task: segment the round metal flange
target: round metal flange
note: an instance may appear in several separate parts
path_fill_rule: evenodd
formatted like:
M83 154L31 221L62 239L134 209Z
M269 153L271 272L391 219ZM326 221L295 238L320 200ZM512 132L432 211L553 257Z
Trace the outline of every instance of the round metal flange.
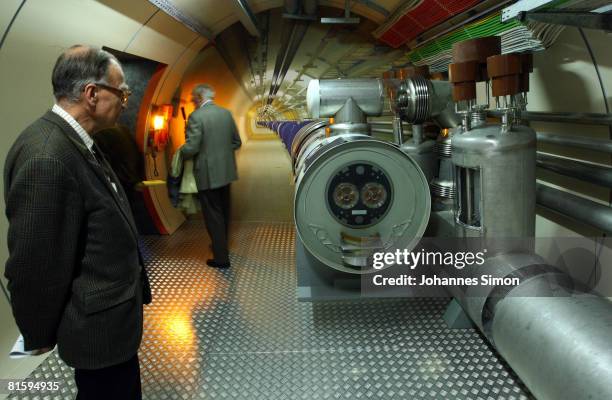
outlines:
M294 166L300 151L308 137L316 132L322 128L329 126L327 121L318 120L311 123L301 128L299 132L295 136L292 143L291 148L291 155L293 162Z
M431 92L431 84L429 80L417 76L406 80L401 84L396 94L395 106L399 111L402 119L407 122L414 124L419 124L424 122L430 116L431 102L430 94Z
M346 261L347 255L343 238L350 237L371 243L373 238L380 242L378 251L393 251L397 249L413 249L422 236L428 223L431 207L431 198L427 179L416 162L400 150L397 146L362 135L343 135L324 139L310 150L298 173L294 203L294 215L297 232L306 249L321 262L336 270L361 275L375 270L370 266L357 268ZM344 208L329 203L335 199L342 205L352 207ZM358 193L359 199L354 204L354 198ZM336 192L336 186L345 185ZM356 190L349 190L353 184Z

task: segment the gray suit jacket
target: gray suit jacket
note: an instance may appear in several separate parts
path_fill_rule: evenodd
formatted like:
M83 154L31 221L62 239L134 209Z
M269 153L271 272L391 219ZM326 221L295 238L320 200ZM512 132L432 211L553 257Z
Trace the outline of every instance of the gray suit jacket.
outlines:
M150 288L138 247L136 227L123 191L110 167L99 164L72 127L59 116L50 111L23 131L8 153L4 171L4 192L9 225L8 238L9 256L5 269L14 317L25 340L25 350L58 345L59 356L71 367L90 369L100 368L126 361L136 353L141 340L143 319L142 304L150 301ZM113 189L107 178L108 173L117 184L118 193Z
M179 149L185 159L194 158L194 173L198 190L216 189L238 179L234 151L241 146L241 141L231 113L211 102L200 107L191 114L188 120L186 134L186 143Z

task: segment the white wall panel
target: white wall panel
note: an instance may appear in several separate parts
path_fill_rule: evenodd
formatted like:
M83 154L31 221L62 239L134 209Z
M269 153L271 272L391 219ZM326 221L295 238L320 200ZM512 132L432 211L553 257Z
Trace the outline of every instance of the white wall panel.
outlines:
M167 64L173 63L186 46L191 43L197 34L189 29L173 18L162 12L158 12L151 19L138 33L129 46L125 51L134 54Z
M605 113L604 99L594 66L584 42L576 28L566 28L552 48L534 54L534 72L531 77L531 86L528 109L532 111L567 111ZM597 31L585 31L596 57L603 81L608 91L612 90L612 57L607 50L612 42L612 37ZM563 177L548 171L539 171L538 178L608 203L610 193L608 189L572 178ZM534 122L531 126L538 131L605 139L609 138L608 127L583 125ZM539 150L603 164L610 164L610 156L606 154L572 148L565 146L540 144ZM565 232L552 220L550 225L539 223L540 231L553 236L557 230ZM577 225L572 227L579 229Z
M531 86L528 110L533 111L565 111L606 113L602 91L591 57L579 32L574 28L566 28L552 48L534 55L534 72L531 78ZM536 220L536 234L540 237L576 237L584 235L591 237L600 237L601 232L578 222L572 221L542 209ZM608 189L545 171L538 171L538 178L562 190L581 195L607 205L610 193ZM612 55L609 50L612 43L612 36L597 31L585 30L586 37L593 50L608 96L608 102L612 103L610 96L612 89ZM604 139L608 139L610 133L607 127L572 124L540 123L533 122L532 127L539 131ZM563 146L539 144L539 150L604 164L610 164L610 155ZM603 293L612 293L612 271L604 265L597 289ZM609 248L599 246L601 260L610 259L612 252ZM545 249L539 249L545 257L550 256ZM593 251L595 244L594 240L588 250ZM584 264L585 269L591 265Z
M154 98L157 103L169 103L173 95L180 83L183 75L185 71L193 60L208 42L208 40L202 37L196 37L189 48L182 52L174 63L168 67L167 73L165 75L162 79L160 86Z
M22 2L22 0L3 0L0 4L0 39L4 34L11 20L19 8L19 7Z

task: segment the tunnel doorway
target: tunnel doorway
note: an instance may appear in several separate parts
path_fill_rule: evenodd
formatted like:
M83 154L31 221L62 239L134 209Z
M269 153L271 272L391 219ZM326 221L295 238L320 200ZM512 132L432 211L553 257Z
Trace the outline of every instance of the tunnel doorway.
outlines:
M142 183L147 180L145 169L145 158L153 156L151 147L147 145L146 125L152 98L158 79L166 68L166 64L153 60L107 47L102 48L116 56L122 65L126 81L130 88L131 94L126 109L121 113L116 127L100 132L94 138L97 144L103 151L118 177L128 197L137 226L140 234L161 234L156 218L156 211L150 201L147 186ZM166 157L163 153L158 156Z

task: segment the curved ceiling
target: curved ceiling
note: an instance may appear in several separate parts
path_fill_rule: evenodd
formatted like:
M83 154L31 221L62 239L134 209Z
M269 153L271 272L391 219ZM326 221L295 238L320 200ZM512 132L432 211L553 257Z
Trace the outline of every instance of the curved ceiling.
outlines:
M291 19L285 18L282 1L251 1L252 7L258 25L259 37L252 36L234 14L216 13L217 22L213 31L233 20L233 24L229 25L215 36L215 45L244 89L254 101L269 104L275 113L293 109L299 117L306 117L304 106L307 85L311 79L378 77L395 62L401 62L405 52L393 49L376 41L372 33L392 12L401 1L367 1L351 2L351 16L360 15L360 23L348 25L322 24L318 20L309 23L293 57L289 61L289 67L274 95L270 89L275 81L275 68L278 57L283 57L283 38L287 33L285 26L291 24ZM344 0L319 2L318 16L344 17Z
M507 3L507 0L325 0L232 0L220 2L215 0L146 0L197 33L208 38L215 47L248 97L261 105L260 111L271 112L276 115L288 110L294 111L297 117L305 117L304 102L307 85L311 79L356 78L380 77L385 70L408 64L407 47L402 44L410 40L422 40L421 35L436 24L458 15L480 3L479 7L490 7ZM320 18L325 17L339 19L350 16L360 22L351 24L325 24ZM308 20L307 9L316 9L316 14ZM116 0L97 0L107 2Z

